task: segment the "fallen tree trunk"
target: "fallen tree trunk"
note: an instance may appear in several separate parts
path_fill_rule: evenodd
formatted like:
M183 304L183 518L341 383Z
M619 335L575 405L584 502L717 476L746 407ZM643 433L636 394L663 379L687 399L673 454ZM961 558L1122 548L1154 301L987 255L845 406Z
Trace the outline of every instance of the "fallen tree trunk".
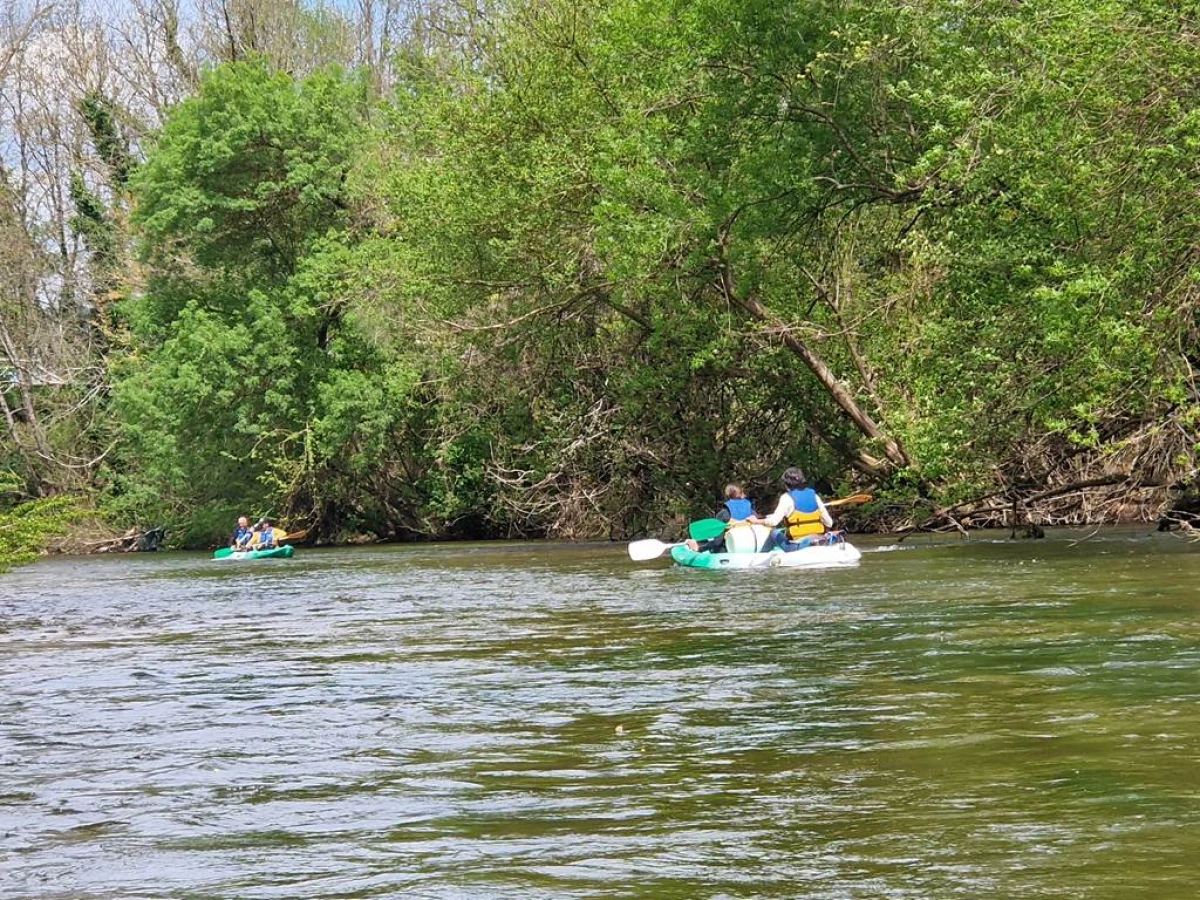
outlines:
M131 528L118 538L109 538L84 546L90 546L90 552L100 553L123 552L153 552L158 550L165 539L166 532L164 528L145 530Z
M853 394L818 354L803 341L799 339L785 323L753 296L739 295L731 268L724 252L728 235L722 235L722 257L718 260L719 288L727 303L740 309L755 320L768 324L779 334L784 346L799 358L827 390L835 403L864 436L882 445L886 459L880 460L859 450L852 459L857 467L874 476L882 476L892 469L912 467L912 461L899 441L888 435L857 401Z
M1125 493L1163 488L1163 483L1136 480L1127 471L1096 476L1030 492L1024 492L1012 488L988 493L973 500L945 507L933 507L931 516L920 524L912 524L899 530L905 535L921 531L933 532L955 530L965 534L970 527L998 525L1015 529L1024 526L1031 535L1037 535L1043 525L1054 524L1055 515L1043 512L1035 515L1034 506L1104 488L1123 487ZM1058 511L1059 524L1064 524L1069 517ZM1120 501L1122 496L1105 500L1110 503Z

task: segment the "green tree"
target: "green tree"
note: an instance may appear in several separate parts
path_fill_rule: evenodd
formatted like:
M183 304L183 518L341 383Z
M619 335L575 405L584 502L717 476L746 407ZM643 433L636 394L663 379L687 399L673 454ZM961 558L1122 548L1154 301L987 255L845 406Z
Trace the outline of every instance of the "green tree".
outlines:
M445 4L397 56L397 89L377 107L364 79L326 71L299 80L253 60L219 67L175 110L131 183L151 281L145 294L124 306L133 346L118 366L114 400L126 437L109 483L112 509L202 523L207 534L244 504L314 518L325 535L356 528L384 535L619 534L704 510L731 476L766 494L783 465L798 462L836 487L866 481L900 504L891 524L995 517L1040 489L1060 498L1074 483L1164 484L1196 471L1198 320L1194 244L1195 43L1178 39L1179 14L1170 3L986 2L967 11L951 0L899 4L722 0L519 0L488 11Z
M1193 190L1178 154L1190 134L1188 83L1178 76L1194 64L1194 47L1171 38L1168 7L1058 1L1048 6L985 4L975 16L940 0L905 5L743 2L655 3L519 4L416 64L393 117L392 203L405 251L394 256L413 313L455 319L480 356L523 378L522 392L556 408L543 432L536 415L514 442L499 408L491 410L490 459L526 497L532 484L564 492L564 470L603 471L608 483L637 481L636 466L598 468L559 452L595 441L585 426L594 402L610 412L601 440L636 433L636 446L654 455L652 484L707 468L696 453L662 457L689 437L729 431L697 420L737 421L764 454L737 447L742 463L765 471L785 457L817 460L833 475L848 467L918 489L933 506L1026 482L1050 483L1107 467L1187 398L1196 403L1185 348L1194 332L1195 294L1184 287ZM1155 474L1194 460L1194 437L1155 446ZM724 390L749 400L745 415L709 399ZM649 411L685 428L654 428ZM613 445L595 459L621 459ZM689 409L661 402L667 391ZM564 379L563 355L577 360Z
M225 65L207 74L197 95L176 109L131 184L151 278L146 294L125 308L137 351L118 368L114 403L124 427L124 453L110 480L109 507L120 515L196 524L183 540L212 539L237 510L250 509L317 518L323 529L336 530L360 505L353 495L366 492L360 440L383 442L397 419L389 410L405 380L381 376L378 357L344 314L346 299L338 282L354 240L347 227L355 211L347 180L370 120L364 82L331 70L298 82L255 61ZM364 391L379 376L395 391Z
M48 539L63 532L79 514L79 498L61 495L54 497L0 505L0 573L34 560L41 554ZM25 488L20 479L10 474L0 474L0 494L10 498L22 496Z

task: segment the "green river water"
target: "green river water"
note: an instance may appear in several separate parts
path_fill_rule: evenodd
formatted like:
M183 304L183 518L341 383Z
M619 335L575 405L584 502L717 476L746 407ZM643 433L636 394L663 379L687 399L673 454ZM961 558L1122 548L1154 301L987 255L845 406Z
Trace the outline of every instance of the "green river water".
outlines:
M851 569L707 572L628 562L623 545L502 544L303 550L293 559L228 564L190 553L48 560L0 577L0 896L5 900L115 898L960 898L1196 898L1200 881L1200 544L1131 529L1021 543L986 538L897 545L863 539L863 563Z

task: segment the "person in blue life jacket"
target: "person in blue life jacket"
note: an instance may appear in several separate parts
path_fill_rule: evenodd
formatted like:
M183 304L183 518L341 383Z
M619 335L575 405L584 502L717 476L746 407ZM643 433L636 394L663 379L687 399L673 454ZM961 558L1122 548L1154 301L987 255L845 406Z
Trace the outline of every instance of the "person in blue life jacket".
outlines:
M230 541L230 546L235 549L245 549L249 544L254 536L254 532L249 526L248 518L242 515L237 521L237 525Z
M816 543L823 543L827 540L826 536L832 529L832 518L823 502L813 489L807 486L806 476L799 467L790 467L783 473L782 480L784 490L773 513L765 517L750 517L750 523L766 525L774 530L763 548L762 553L777 549L787 552L801 549Z
M280 536L267 519L264 518L257 523L255 527L255 538L253 544L253 548L257 550L266 550L276 547Z
M733 482L725 487L725 500L720 510L715 514L715 518L730 524L748 521L755 515L752 501L746 498L742 486ZM689 539L685 544L690 550L701 552L725 552L725 535L722 534L708 540L699 542Z

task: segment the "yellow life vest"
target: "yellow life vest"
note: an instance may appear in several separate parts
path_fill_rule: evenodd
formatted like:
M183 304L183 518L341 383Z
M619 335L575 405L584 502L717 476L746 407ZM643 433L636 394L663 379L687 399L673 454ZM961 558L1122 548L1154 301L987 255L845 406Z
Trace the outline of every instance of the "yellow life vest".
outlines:
M826 530L815 494L811 489L798 490L793 489L788 492L793 501L794 509L784 520L787 540L793 542L808 536L824 534ZM800 511L800 505L817 507L810 512Z
M804 512L794 511L785 518L787 540L796 541L806 536L822 534L826 532L826 527L822 521L821 512L819 510L812 512Z

